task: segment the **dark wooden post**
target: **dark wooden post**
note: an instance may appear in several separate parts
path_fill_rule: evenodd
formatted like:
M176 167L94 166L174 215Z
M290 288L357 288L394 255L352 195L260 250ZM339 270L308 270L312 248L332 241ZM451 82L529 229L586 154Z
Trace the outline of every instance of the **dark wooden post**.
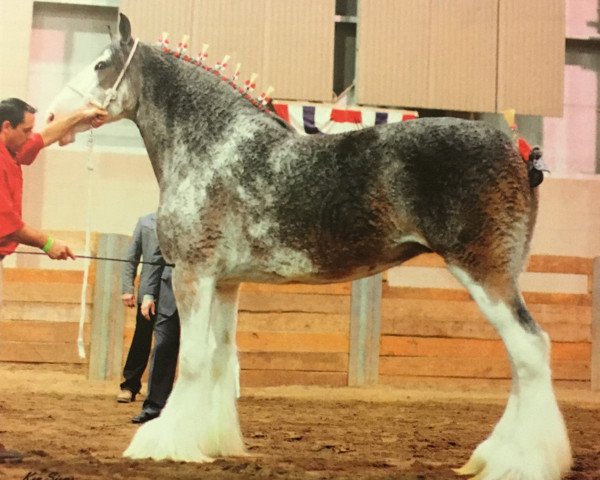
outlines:
M351 308L348 385L352 386L367 385L373 385L378 383L379 366L381 308L382 288L382 274L373 276L352 282L352 295Z
M94 380L112 380L120 378L121 374L123 350L124 308L121 298L121 275L122 263L116 261L98 260L97 263L94 287L93 308L91 318L91 328L90 351L88 378ZM100 257L121 259L125 258L130 238L129 236L116 234L98 234L97 256Z
M593 391L600 391L600 257L596 257L594 260L592 278L592 338L591 381L591 387Z

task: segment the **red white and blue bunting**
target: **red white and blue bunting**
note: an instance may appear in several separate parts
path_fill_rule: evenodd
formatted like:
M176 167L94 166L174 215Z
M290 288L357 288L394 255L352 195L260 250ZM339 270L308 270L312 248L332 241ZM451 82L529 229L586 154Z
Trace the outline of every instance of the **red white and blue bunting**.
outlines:
M350 109L342 109L324 105L307 105L291 103L284 103L274 102L273 106L278 115L302 134L326 133L330 134L362 129L369 126L410 120L418 117L418 112L407 110L379 110L357 107Z

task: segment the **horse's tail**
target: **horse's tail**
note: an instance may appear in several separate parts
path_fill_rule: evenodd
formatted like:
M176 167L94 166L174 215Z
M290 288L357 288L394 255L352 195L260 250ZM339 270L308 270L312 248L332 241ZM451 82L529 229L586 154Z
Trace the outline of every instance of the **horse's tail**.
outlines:
M528 173L529 183L532 188L539 186L542 182L544 178L543 171L546 170L545 166L542 159L542 149L538 146L534 146L531 150L527 159Z

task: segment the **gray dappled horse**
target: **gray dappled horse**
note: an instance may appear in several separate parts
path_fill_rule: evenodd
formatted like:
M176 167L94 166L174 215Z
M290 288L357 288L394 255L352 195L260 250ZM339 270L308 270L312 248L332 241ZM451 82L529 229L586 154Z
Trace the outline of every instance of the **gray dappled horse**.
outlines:
M88 70L83 71L57 98L54 113L92 99L107 104L111 120L129 118L138 125L159 184L158 233L163 255L175 264L174 281L182 324L179 377L162 416L140 427L124 455L129 457L208 462L213 457L245 454L236 408L236 318L240 282L292 283L324 283L346 281L377 273L426 251L442 255L449 270L465 287L503 339L512 365L513 382L506 410L490 436L479 445L466 465L456 472L487 480L507 479L555 480L571 467L570 443L551 383L549 338L531 318L517 285L526 258L537 211L537 193L528 180L528 168L508 136L484 123L452 119L422 119L336 135L301 136L244 98L221 77L162 51L161 47L134 42L129 21L122 14L119 35Z

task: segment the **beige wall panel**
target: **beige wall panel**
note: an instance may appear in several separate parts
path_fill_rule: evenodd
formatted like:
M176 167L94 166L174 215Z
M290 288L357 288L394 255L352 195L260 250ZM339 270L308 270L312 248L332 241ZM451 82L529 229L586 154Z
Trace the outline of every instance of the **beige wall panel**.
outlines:
M357 68L357 100L359 104L416 107L426 107L428 102L429 50L429 40L431 0L362 0L359 5Z
M429 89L428 106L437 109L488 112L495 111L496 84L497 14L498 0L435 0L431 11L429 77Z
M0 57L4 66L0 72L0 98L15 97L26 99L28 86L27 80L28 76L29 50L33 12L33 0L0 0L0 32L2 32L3 40L0 44Z
M553 176L547 176L539 188L540 194L540 207L531 247L532 253L547 254L561 254L577 256L600 256L600 217L597 205L600 198L600 175L590 176L583 176L576 178Z
M267 11L265 17L264 86L272 85L275 89L274 98L321 101L331 101L333 86L333 69L335 0L267 0Z
M169 32L170 47L176 47L183 35L190 35L192 26L192 0L180 0L169 2L162 0L122 0L120 11L129 17L132 25L132 35L147 43L156 43L160 38L163 31Z
M146 154L123 151L116 152L93 150L95 168L91 175L91 186L88 180L88 171L86 167L88 153L73 146L61 147L53 146L43 150L32 165L23 167L24 181L24 194L23 217L26 223L45 230L85 231L89 217L92 231L131 235L137 218L156 209L159 198L158 186L148 158ZM15 255L5 259L5 267L8 259L18 267L61 269L79 269L84 267L84 262L56 262L41 256ZM92 207L88 209L87 194L91 187ZM42 190L43 195L35 195L36 189ZM36 183L32 189L32 179ZM83 253L80 248L75 253Z
M223 59L224 55L231 55L225 75L230 76L234 73L237 64L241 62L241 72L238 83L248 80L253 72L258 74L257 87L262 85L263 75L263 61L265 13L265 0L258 0L251 2L244 0L223 0L216 2L212 0L194 0L194 13L190 51L191 56L195 57L202 50L202 44L208 44L208 65L212 66Z
M162 31L169 31L172 48L176 46L183 34L191 35L188 54L195 58L204 44L209 44L208 63L211 67L226 55L230 55L227 72L231 76L238 62L242 64L241 83L255 73L259 75L255 94L258 95L270 85L275 88L274 97L284 99L331 101L333 81L333 53L335 0L303 0L299 1L261 0L250 2L239 0L225 0L217 2L208 0L184 0L169 3L157 0L123 0L121 11L127 14L132 22L134 34L143 40L153 42L158 39Z
M498 111L514 107L518 113L525 114L551 116L562 116L565 51L565 0L500 0L499 37L498 94Z

